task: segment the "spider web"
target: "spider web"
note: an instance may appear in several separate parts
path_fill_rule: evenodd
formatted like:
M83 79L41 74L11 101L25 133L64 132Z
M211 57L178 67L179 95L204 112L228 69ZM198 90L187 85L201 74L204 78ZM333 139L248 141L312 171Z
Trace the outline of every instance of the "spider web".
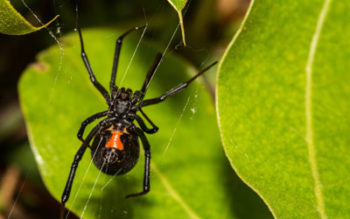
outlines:
M175 134L183 115L187 108L189 104L190 96L188 96L187 100L180 113L178 121L173 129L173 133L169 138L169 142L166 146L164 153L168 150L169 147ZM147 30L147 26L146 26L146 27L141 35L133 54L124 73L123 72L122 78L120 84L122 84L127 76L129 68L137 51L142 40ZM164 55L160 61L161 64L163 62L164 58L168 52L169 48L173 41L176 34L179 30L180 26L180 22L175 28L168 42L166 47L162 53ZM101 172L99 172L97 177L92 188L87 201L86 202L84 206L84 209L80 217L83 218L93 194L95 187L98 182L99 181ZM91 158L88 169L85 171L83 180L81 182L73 200L72 205L74 205L74 203L77 197L78 197L79 191L83 184L85 180L85 178L90 168L92 163L92 159ZM118 175L118 171L113 177L112 177L102 186L101 191L104 191L107 186L114 180L115 180L114 176ZM101 214L100 214L103 209L104 205L100 202L100 211L97 218L101 218ZM147 20L145 17L146 23L148 25L152 22ZM113 209L107 209L111 210L111 213L113 213ZM124 212L126 214L128 213L125 209ZM66 219L67 219L69 214L68 212ZM158 69L158 67L157 66L156 73Z
M59 19L55 22L56 28L55 32L52 29L52 25L49 27L45 27L46 31L48 35L59 48L59 63L57 71L55 71L55 76L51 86L50 97L48 101L49 105L53 100L53 93L55 89L57 81L61 76L62 72L65 54L65 49L60 39L62 33L63 25ZM190 104L190 99L196 99L197 95L195 93L194 98L189 95L178 116L177 122L172 127L168 127L173 129L172 135L169 138L167 145L164 146L164 156L169 148L175 135L185 112L188 108ZM145 21L146 27L143 31L141 35L135 48L131 58L125 70L122 74L120 83L122 84L127 77L131 65L132 65L135 55L136 55L140 45L141 44L148 29L147 29L149 25L152 25L153 21L147 19L145 14ZM84 171L83 177L80 182L75 182L78 186L74 193L71 193L71 205L74 205L79 195L81 189L85 182L93 161L90 159L89 165ZM163 56L160 62L163 62L164 57L169 53L169 49L173 42L176 34L180 31L180 23L178 23L174 29L169 39L163 52ZM90 200L93 195L96 185L100 179L101 170L98 174L83 208L82 214L80 216L82 219L89 205ZM25 0L21 0L22 4L26 7L39 23L43 25L43 23L39 17L30 7ZM60 9L61 0L52 0L55 7L60 15ZM104 191L116 177L112 177L102 186L101 190ZM102 202L100 204L98 219L101 217L101 212L106 210ZM19 192L13 205L14 206L22 192L22 187ZM195 104L192 103L191 109L190 109L193 114L195 113ZM68 213L65 218L69 218L69 213ZM127 214L126 209L123 213ZM186 15L186 9L183 14ZM78 168L78 171L83 171L82 170ZM80 12L76 9L78 14ZM69 163L71 161L68 159ZM69 84L69 81L66 82ZM68 171L67 174L68 177Z
M60 40L59 41L59 36L58 36L56 36L54 32L48 27L45 27L45 29L48 33L49 35L54 41L57 45L59 49L60 53L59 62L59 66L54 80L53 83L50 94L49 103L52 101L52 94L57 82L58 78L62 71L62 67L64 55L64 49L62 44ZM25 7L34 17L40 24L42 26L46 25L42 22L38 15L31 9L25 1L26 0L21 0L22 3ZM57 27L57 31L58 35L60 35L61 34L60 27L59 18L57 22L56 21Z

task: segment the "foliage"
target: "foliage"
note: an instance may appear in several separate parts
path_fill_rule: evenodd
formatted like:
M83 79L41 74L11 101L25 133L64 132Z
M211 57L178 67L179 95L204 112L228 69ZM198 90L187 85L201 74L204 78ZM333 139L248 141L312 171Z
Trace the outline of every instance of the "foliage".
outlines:
M102 174L91 162L91 155L87 151L80 163L67 206L80 216L87 218L128 218L132 217L141 218L187 218L234 218L238 215L264 215L269 218L269 213L263 205L233 174L224 156L216 126L215 113L210 96L203 85L196 82L185 91L168 99L164 103L144 109L159 127L160 131L154 135L148 135L152 149L151 193L139 198L125 199L125 195L140 191L142 187L143 171L143 152L136 168L126 175L115 177ZM81 143L76 137L77 132L82 121L92 114L107 109L104 100L91 83L80 56L80 47L76 32L63 38L64 54L55 46L39 54L39 60L28 68L21 79L19 88L21 104L26 120L29 138L42 176L47 187L57 200L60 200L70 168L70 164ZM120 33L115 31L95 29L83 31L86 49L93 69L98 80L107 87L110 77L109 67L111 67L115 40ZM179 83L188 79L189 75L184 73L195 73L184 61L173 55L166 55L151 85L146 98L158 96ZM126 76L124 86L136 89L141 87L147 71L151 65L157 51L157 46L142 42ZM124 42L118 74L118 85L129 63L136 46L135 40L128 38ZM230 207L246 201L257 210L250 212ZM236 188L236 195L232 192Z
M31 24L16 11L11 4L9 0L0 0L0 33L4 34L13 35L22 35L37 31L41 29L46 27L55 20L58 16L57 16L47 23L39 27L36 27Z
M182 11L185 7L187 2L187 0L168 0L169 4L175 9L178 15L179 20L181 29L182 35L183 44L186 45L185 31L183 22L183 18Z
M349 195L350 187L347 181L350 176L350 134L350 89L349 85L350 53L349 35L350 5L349 1L316 0L312 1L277 1L254 1L247 18L226 52L219 68L217 95L217 107L221 134L227 156L238 175L264 199L276 218L350 218Z

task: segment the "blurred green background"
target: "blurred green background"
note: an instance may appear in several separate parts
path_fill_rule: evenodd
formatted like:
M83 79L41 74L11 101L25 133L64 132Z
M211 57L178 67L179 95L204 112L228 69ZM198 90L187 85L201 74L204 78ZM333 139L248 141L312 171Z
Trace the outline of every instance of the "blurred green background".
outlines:
M26 0L25 2L44 23L58 14L61 16L46 29L27 35L19 36L11 36L0 34L0 185L0 219L5 218L10 214L11 218L58 218L60 205L52 198L43 185L27 139L25 127L18 101L17 86L20 75L29 64L35 61L37 52L57 43L50 35L49 31L58 38L74 30L75 22L74 1L54 0L50 1ZM174 39L169 46L170 52L179 54L199 69L214 59L218 60L237 29L249 5L249 0L191 0L187 5L183 12L188 47L183 47L179 30L176 33ZM133 26L148 23L149 27L145 37L147 40L154 41L163 46L167 46L178 24L178 18L176 13L166 0L137 0L129 1L123 0L119 1L107 0L86 0L79 3L80 22L82 27L117 27L121 29L128 29ZM29 21L36 26L40 25L37 20L21 0L12 0L11 2L18 11ZM206 78L211 91L214 92L215 80L215 75L211 74Z

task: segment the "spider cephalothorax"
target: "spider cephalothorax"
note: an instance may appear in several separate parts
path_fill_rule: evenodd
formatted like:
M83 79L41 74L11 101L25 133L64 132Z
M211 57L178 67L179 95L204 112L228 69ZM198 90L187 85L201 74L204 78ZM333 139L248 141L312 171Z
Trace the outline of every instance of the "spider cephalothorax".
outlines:
M135 113L137 110L137 106L134 105L139 101L139 97L137 96L138 92L136 92L136 97L134 94L131 89L127 89L123 88L119 89L115 87L112 92L111 99L111 101L109 109L111 112L116 113L119 115L127 114L130 110L131 111Z
M68 200L76 170L79 162L87 148L90 148L93 162L102 172L112 175L120 175L129 172L136 164L138 160L140 150L139 143L139 139L141 140L145 154L145 165L143 187L143 191L135 194L128 195L127 197L133 197L145 194L150 190L150 163L151 155L150 146L144 132L152 134L158 131L158 128L141 109L146 106L156 104L163 101L168 97L184 89L193 81L214 65L216 62L210 65L185 82L171 89L159 97L144 100L147 89L162 59L162 54L157 55L153 64L147 74L143 85L141 89L134 92L130 89L118 88L115 84L117 69L123 38L130 33L137 30L143 29L144 27L136 27L131 29L122 35L117 39L110 86L110 93L97 81L89 63L84 47L83 40L80 28L78 23L77 28L79 35L81 46L81 55L90 77L92 83L104 97L108 106L108 110L101 112L95 114L83 121L77 136L83 143L75 156L65 188L62 197L62 205ZM84 131L87 125L96 120L105 116L90 132L84 139L83 137ZM143 119L145 119L153 128L148 128ZM135 119L138 125L134 124ZM138 115L139 112L142 116Z

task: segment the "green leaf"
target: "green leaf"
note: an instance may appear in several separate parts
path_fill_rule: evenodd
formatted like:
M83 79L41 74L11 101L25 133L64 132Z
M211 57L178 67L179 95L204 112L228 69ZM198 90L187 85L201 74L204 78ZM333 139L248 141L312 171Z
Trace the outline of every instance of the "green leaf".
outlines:
M247 17L227 51L219 67L217 101L220 129L226 153L239 176L264 199L276 218L350 218L350 185L348 181L350 174L350 85L350 61L350 2L329 0L297 1L288 0L279 2L269 0L267 1L253 1Z
M178 15L181 29L183 44L186 46L185 30L184 27L182 11L186 5L187 1L188 0L167 0L172 7L174 8Z
M143 179L143 152L135 168L126 175L114 177L103 174L92 164L89 149L79 165L67 206L80 216L87 218L166 218L236 218L236 215L246 218L250 216L269 217L269 212L256 195L234 176L222 150L215 119L215 113L210 96L202 84L195 82L184 91L169 98L163 103L145 108L146 113L160 128L159 132L153 135L148 135L152 150L151 179L151 190L149 194L138 198L124 199L125 195L141 191ZM108 109L104 100L91 83L80 56L80 46L76 32L62 39L65 48L61 51L55 46L41 53L38 62L28 67L19 84L19 90L22 109L25 116L30 143L45 184L56 199L60 200L74 156L81 144L76 135L82 121L90 115ZM97 79L106 87L109 83L115 42L120 33L109 30L83 30L85 47ZM172 55L167 54L151 84L146 98L156 97L190 77L189 72L195 73L184 61ZM162 51L155 46L142 41L122 86L140 89L148 69L152 65L156 52ZM131 37L124 40L118 74L119 84L130 61L136 46L135 40ZM97 123L93 123L86 132L90 130ZM255 211L248 211L252 206Z
M14 9L9 0L0 0L0 33L10 35L22 35L37 31L48 26L51 23L59 16L57 14L57 16L47 23L39 27L36 27L31 24L20 14Z

